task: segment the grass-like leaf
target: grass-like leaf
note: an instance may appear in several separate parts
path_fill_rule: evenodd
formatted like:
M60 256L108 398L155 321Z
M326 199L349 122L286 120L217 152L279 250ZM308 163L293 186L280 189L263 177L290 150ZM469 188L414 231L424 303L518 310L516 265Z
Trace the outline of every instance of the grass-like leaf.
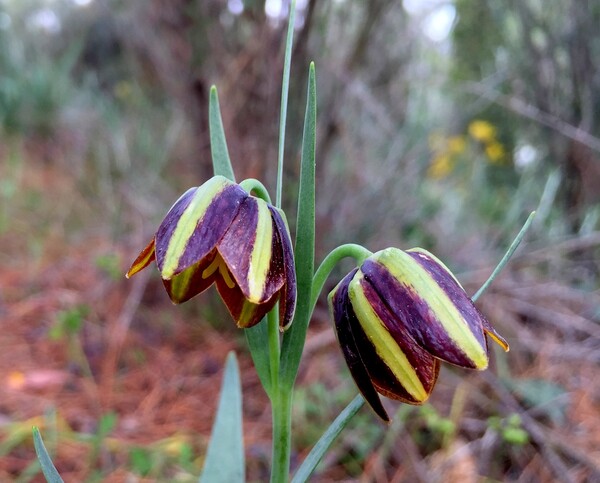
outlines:
M285 135L287 115L288 100L292 50L295 19L296 0L292 0L289 7L290 9L286 39L284 59L284 64L281 99L280 113L279 134L278 160L277 167L276 200L276 206L281 209L282 199L283 172L285 141Z
M472 299L474 303L485 291L506 265L522 241L530 227L533 221L536 211L531 212L523 226L511 244L503 257L487 280L474 295Z
M213 85L210 90L209 105L209 127L210 133L211 151L214 175L221 175L235 182L235 177L228 151L224 129L220 110L217 89Z
M294 320L290 328L284 335L281 356L280 384L288 388L293 387L302 353L311 312L311 296L314 267L315 219L315 161L316 139L316 80L314 63L310 63L307 102L305 116L302 149L295 248L295 260L298 298Z
M365 401L361 395L357 395L337 417L321 437L312 449L297 471L291 483L302 483L307 481L324 455L328 450L334 441L350 420L358 411L363 405Z
M56 469L45 447L38 428L34 426L33 431L33 438L35 450L44 476L48 483L63 483L63 480Z
M227 357L217 413L213 426L203 471L199 479L200 483L230 483L243 482L245 478L245 466L243 442L242 413L242 397L238 363L234 353L230 352Z

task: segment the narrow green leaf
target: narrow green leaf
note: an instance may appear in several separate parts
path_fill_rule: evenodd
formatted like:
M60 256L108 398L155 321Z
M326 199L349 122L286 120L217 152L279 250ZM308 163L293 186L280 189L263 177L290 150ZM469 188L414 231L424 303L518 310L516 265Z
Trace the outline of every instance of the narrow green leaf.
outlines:
M531 212L523 226L511 244L503 257L490 276L472 298L473 303L480 297L502 270L508 262L518 247L525 236L531 225L535 216L536 211Z
M41 466L42 471L48 483L63 483L63 479L61 478L52 461L45 447L38 428L33 426L33 437L36 454Z
M209 105L209 124L211 148L214 175L221 175L235 182L235 177L228 152L225 134L220 110L217 89L213 85L210 90Z
M271 377L269 353L269 346L266 342L268 339L268 325L265 317L260 323L250 328L244 330L249 349L253 360L254 365L265 392L271 397Z
M317 442L301 465L292 479L292 483L303 483L307 481L324 455L331 446L333 442L341 432L350 420L358 411L363 405L365 401L361 395L357 395L337 417Z
M243 482L245 478L245 470L242 421L242 397L239 371L236 357L234 352L230 352L227 357L221 391L220 399L216 417L213 426L203 471L199 479L200 483L228 483Z
M315 160L316 138L316 89L315 66L311 63L309 71L307 103L305 116L302 149L295 248L295 262L297 281L297 305L294 320L290 328L284 335L281 354L280 384L288 388L293 387L304 345L307 330L312 310L311 301L312 281L314 269L315 217Z
M296 0L292 0L289 7L290 9L286 39L284 59L280 113L279 136L276 193L276 207L281 209L282 201L283 169L284 160L285 138L285 133L287 114L290 75L294 28L295 20Z

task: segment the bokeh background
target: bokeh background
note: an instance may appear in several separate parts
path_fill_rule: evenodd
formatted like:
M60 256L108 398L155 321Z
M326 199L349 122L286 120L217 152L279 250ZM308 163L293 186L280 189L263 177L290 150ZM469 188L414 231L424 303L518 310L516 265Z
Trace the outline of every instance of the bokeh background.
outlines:
M353 420L326 457L313 481L409 482L542 481L600 481L600 294L599 289L600 213L600 2L579 0L372 0L298 0L286 152L284 204L294 227L299 151L309 60L316 61L318 93L317 192L317 262L339 243L356 242L375 250L389 246L428 248L448 263L471 294L483 283L532 209L538 210L534 224L518 254L477 305L512 345L509 354L494 352L491 370L479 374L445 367L429 404L419 408L388 403L396 418L385 428L366 407ZM32 448L31 425L39 425L65 481L194 481L202 466L227 350L237 350L242 368L248 481L268 479L271 414L240 332L211 291L178 308L170 304L155 270L126 281L122 275L180 192L209 178L211 166L207 120L209 87L217 84L231 157L238 178L257 177L274 190L285 19L289 2L277 0L1 0L0 9L0 481L42 481ZM328 424L356 393L333 335L325 302L321 299L310 328L295 396L292 466L297 466Z

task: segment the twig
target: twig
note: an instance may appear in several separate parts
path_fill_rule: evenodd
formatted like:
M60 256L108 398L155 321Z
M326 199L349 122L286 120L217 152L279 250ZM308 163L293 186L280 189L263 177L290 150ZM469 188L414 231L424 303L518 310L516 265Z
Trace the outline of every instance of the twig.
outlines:
M558 132L566 137L576 141L596 151L600 152L600 139L581 129L564 121L555 115L545 112L533 105L515 96L509 96L488 88L480 83L467 83L465 90L483 97L522 116L535 121Z

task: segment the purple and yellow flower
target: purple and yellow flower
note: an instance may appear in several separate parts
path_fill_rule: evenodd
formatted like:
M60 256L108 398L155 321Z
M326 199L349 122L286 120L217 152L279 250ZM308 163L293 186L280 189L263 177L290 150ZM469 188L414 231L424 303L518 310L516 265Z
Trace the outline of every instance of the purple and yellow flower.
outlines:
M258 323L279 301L280 325L283 331L292 321L296 300L296 282L292 246L288 230L282 212L262 199L252 196L237 184L221 176L215 176L199 187L192 188L182 195L168 212L150 243L140 253L127 272L128 279L155 260L169 297L176 304L185 302L214 284L239 328L248 328Z
M493 328L472 302L458 281L442 262L425 250L418 248L405 251L390 247L368 257L361 266L348 274L328 296L339 344L352 376L365 399L383 420L390 421L378 394L410 404L421 404L427 400L436 382L441 360L465 368L482 370L488 367L488 350L486 334L508 351L508 344Z

